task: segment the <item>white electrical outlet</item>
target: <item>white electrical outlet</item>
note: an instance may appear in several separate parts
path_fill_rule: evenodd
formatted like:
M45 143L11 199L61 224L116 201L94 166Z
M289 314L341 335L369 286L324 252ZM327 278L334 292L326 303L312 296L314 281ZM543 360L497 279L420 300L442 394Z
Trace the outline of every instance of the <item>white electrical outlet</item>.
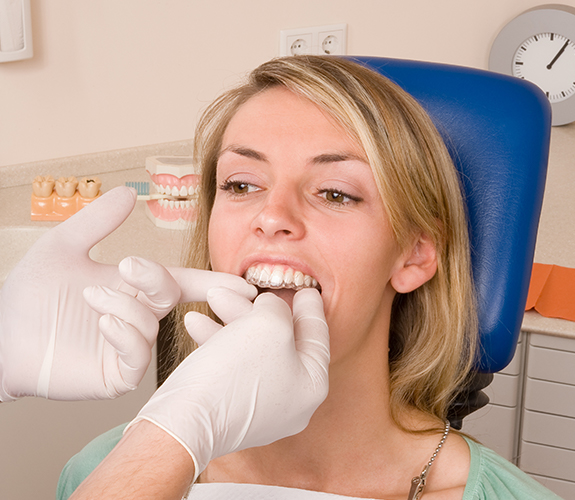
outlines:
M345 55L347 52L347 24L332 25L284 30L280 31L280 56L312 54Z
M286 46L285 51L286 55L297 55L312 54L313 36L311 32L307 33L300 33L292 35L286 37L285 42Z

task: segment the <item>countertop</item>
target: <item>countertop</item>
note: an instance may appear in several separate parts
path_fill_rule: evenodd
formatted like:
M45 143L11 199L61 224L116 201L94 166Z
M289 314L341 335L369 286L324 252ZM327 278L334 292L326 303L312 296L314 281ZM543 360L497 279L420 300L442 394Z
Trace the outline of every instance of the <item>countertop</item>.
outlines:
M575 123L559 127L553 127L551 137L551 146L548 171L543 206L540 221L534 260L539 263L546 264L554 264L566 267L575 268L575 197L573 193L575 185L575 166L573 160L575 156ZM522 330L528 332L575 338L575 322L564 320L544 317L534 311L527 311L523 319Z
M126 256L135 255L159 262L167 266L179 265L184 231L170 230L156 227L145 214L144 202L140 201L128 218L119 228L99 244L94 259L105 263L116 264ZM32 228L32 239L41 235L43 230L56 226L59 222L30 221L30 198L32 190L31 181L29 185L11 187L0 189L0 232L8 228L21 228L24 232ZM143 167L100 174L96 174L102 182L102 191L108 191L114 187L122 185L127 181L148 181L149 177ZM22 256L22 247L16 244L10 245L9 241L3 241L0 247L0 286L9 272Z

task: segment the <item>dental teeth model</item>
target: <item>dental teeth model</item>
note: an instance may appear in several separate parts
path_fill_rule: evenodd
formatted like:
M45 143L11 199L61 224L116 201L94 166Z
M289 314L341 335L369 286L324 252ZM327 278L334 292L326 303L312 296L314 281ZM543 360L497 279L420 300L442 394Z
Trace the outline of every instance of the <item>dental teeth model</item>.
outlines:
M84 177L79 181L74 177L61 177L55 181L53 177L49 176L37 176L32 183L31 208L31 220L40 221L63 221L101 195L101 181L96 177Z
M286 288L298 291L304 288L316 288L322 290L316 279L299 271L294 270L288 266L282 265L259 264L248 269L245 274L245 278L247 282L261 288L277 289Z
M156 191L146 202L146 213L149 219L158 227L169 229L183 230L196 220L197 212L197 200L200 178L191 156L154 156L146 159L146 170Z

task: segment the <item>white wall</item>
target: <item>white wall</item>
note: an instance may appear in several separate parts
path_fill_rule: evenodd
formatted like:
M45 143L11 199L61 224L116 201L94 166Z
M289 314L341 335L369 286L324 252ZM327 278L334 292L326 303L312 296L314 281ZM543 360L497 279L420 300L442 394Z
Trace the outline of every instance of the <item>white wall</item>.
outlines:
M381 55L453 63L485 68L491 43L503 25L524 10L542 3L536 0L314 0L243 0L97 0L32 0L34 56L31 60L0 64L0 166L186 139L191 138L198 112L224 88L236 82L238 77L279 52L279 30L344 22L348 24L348 54Z

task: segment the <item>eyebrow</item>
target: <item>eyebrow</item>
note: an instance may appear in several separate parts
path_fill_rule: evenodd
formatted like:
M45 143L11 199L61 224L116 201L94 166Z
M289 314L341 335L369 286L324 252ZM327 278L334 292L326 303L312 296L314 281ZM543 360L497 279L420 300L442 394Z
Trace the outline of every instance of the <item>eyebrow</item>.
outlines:
M327 153L318 155L312 158L311 162L318 165L350 161L359 161L364 163L368 163L367 160L360 156L347 152L336 153ZM231 152L247 158L253 159L259 161L267 162L268 160L265 154L246 147L235 145L230 145L221 151L219 157L220 157L227 152Z
M331 153L321 154L313 158L312 162L316 164L325 164L341 162L352 161L359 161L364 163L368 163L363 157L347 152L341 153Z
M220 152L219 157L220 157L227 152L231 152L239 155L244 157L260 161L267 162L267 157L262 153L257 151L250 148L245 147L236 145L230 145L224 149Z

